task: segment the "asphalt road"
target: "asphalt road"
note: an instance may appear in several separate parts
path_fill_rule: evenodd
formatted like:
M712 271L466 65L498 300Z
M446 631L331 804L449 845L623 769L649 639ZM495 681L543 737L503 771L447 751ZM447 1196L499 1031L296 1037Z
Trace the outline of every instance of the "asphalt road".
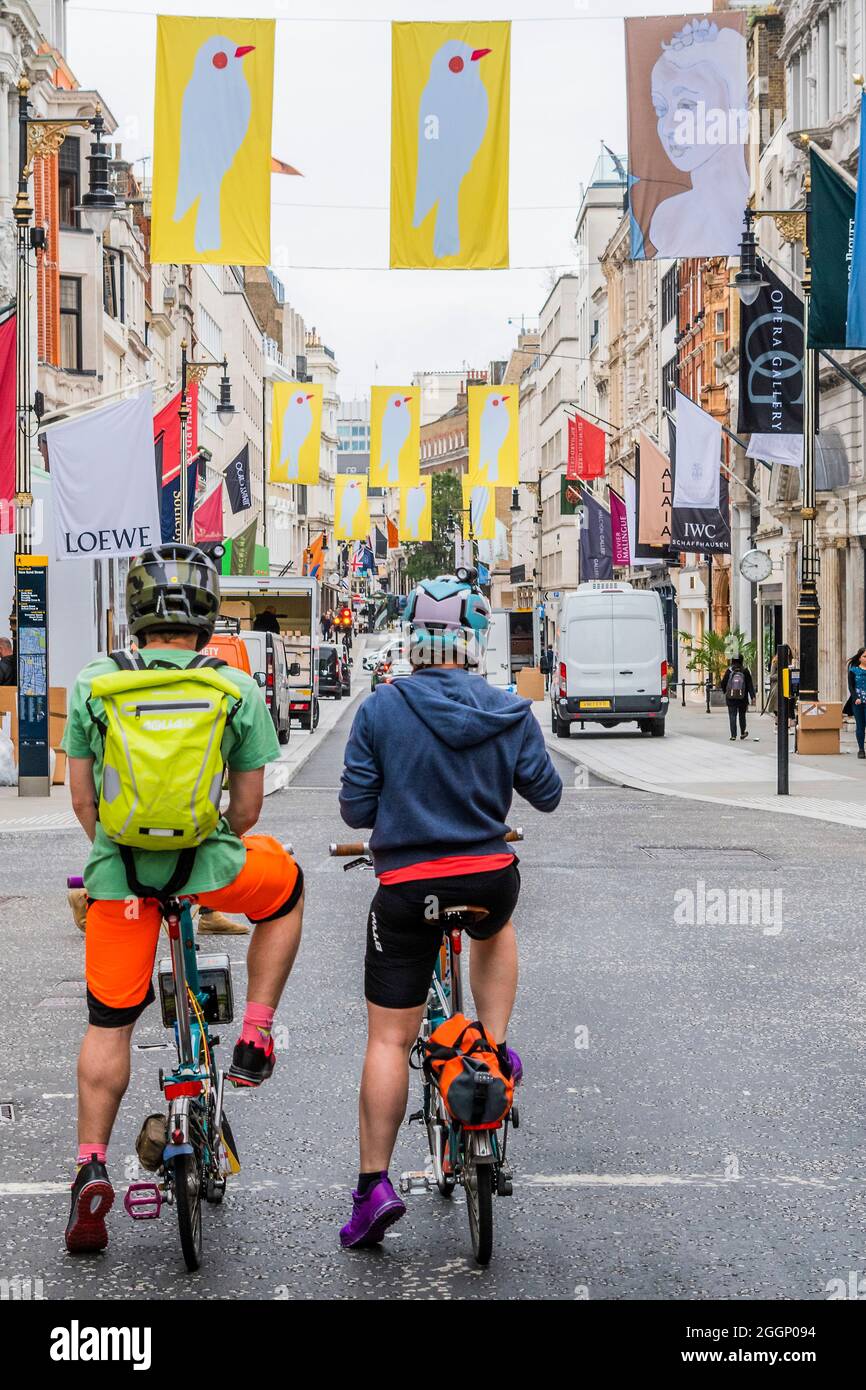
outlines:
M205 1211L206 1265L193 1277L184 1272L172 1212L153 1223L132 1223L116 1202L107 1253L84 1259L65 1256L62 1239L74 1153L75 1057L83 1020L83 948L66 911L64 881L83 862L85 843L78 831L0 835L3 962L0 977L0 1102L12 1101L15 1119L0 1124L0 1280L29 1279L44 1298L231 1298L824 1299L831 1281L866 1272L864 1105L863 839L857 831L600 787L573 789L571 764L560 763L568 789L555 816L542 817L518 801L512 820L522 825L521 991L510 1036L526 1062L521 1129L514 1138L515 1196L496 1201L496 1251L486 1273L473 1266L462 1201L417 1194L380 1252L343 1253L337 1241L356 1171L355 1107L364 1036L362 969L365 915L374 880L328 860L327 843L343 834L335 796L349 713L288 788L268 799L261 827L292 842L308 876L305 938L279 1017L281 1054L274 1078L258 1093L230 1097L229 1110L244 1162L222 1208ZM134 1141L143 1115L161 1107L156 1075L169 1053L149 1048L166 1037L153 1007L138 1028L131 1086L108 1157L117 1188L137 1174ZM691 890L697 918L713 889L766 890L764 920L755 924L685 922ZM392 1172L424 1167L423 1136L418 1125L403 1129ZM237 995L245 997L244 939L230 940ZM224 1058L235 1033L226 1028Z

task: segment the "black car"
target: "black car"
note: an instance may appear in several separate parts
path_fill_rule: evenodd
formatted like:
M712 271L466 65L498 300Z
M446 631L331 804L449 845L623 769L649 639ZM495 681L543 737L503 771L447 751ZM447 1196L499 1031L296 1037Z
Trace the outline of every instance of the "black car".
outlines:
M341 650L332 644L321 644L318 650L319 676L319 697L331 696L340 700L351 693L351 673L349 665Z

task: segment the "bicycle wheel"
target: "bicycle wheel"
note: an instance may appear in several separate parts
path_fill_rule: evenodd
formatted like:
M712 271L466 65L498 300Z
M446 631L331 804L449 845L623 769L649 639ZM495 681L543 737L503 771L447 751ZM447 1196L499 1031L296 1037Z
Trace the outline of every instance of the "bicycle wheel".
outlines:
M199 1168L194 1154L178 1154L172 1160L174 1179L174 1193L182 1251L188 1270L195 1271L200 1267L202 1258L201 1179Z
M473 1251L477 1264L486 1265L491 1260L493 1243L493 1216L492 1207L493 1185L493 1164L479 1164L470 1159L466 1167L464 1181Z

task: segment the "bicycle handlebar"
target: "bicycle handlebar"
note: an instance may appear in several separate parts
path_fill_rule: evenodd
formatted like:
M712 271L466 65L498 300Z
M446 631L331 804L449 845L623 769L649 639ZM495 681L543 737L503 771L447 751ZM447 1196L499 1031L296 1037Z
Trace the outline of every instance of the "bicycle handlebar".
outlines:
M333 843L329 844L329 856L334 857L349 857L365 855L369 853L369 842ZM522 826L508 831L504 837L505 841L510 843L522 841L524 837Z

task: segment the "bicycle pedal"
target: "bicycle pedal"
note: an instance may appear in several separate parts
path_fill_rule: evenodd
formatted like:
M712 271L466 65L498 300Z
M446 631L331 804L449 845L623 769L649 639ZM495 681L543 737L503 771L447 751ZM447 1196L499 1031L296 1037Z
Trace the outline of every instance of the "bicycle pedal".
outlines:
M124 1198L124 1207L128 1215L135 1220L149 1220L159 1218L164 1200L163 1194L156 1183L142 1181L130 1183Z
M513 1170L509 1164L504 1163L500 1165L497 1177L497 1194L500 1196L513 1196Z
M517 1106L513 1104L511 1111L510 1118L512 1126L515 1130L519 1129L520 1121L519 1111Z
M425 1171L408 1171L401 1174L399 1182L400 1193L409 1195L430 1192L430 1174Z
M423 1109L410 1114L407 1120L408 1125L414 1122L423 1122L424 1118Z

